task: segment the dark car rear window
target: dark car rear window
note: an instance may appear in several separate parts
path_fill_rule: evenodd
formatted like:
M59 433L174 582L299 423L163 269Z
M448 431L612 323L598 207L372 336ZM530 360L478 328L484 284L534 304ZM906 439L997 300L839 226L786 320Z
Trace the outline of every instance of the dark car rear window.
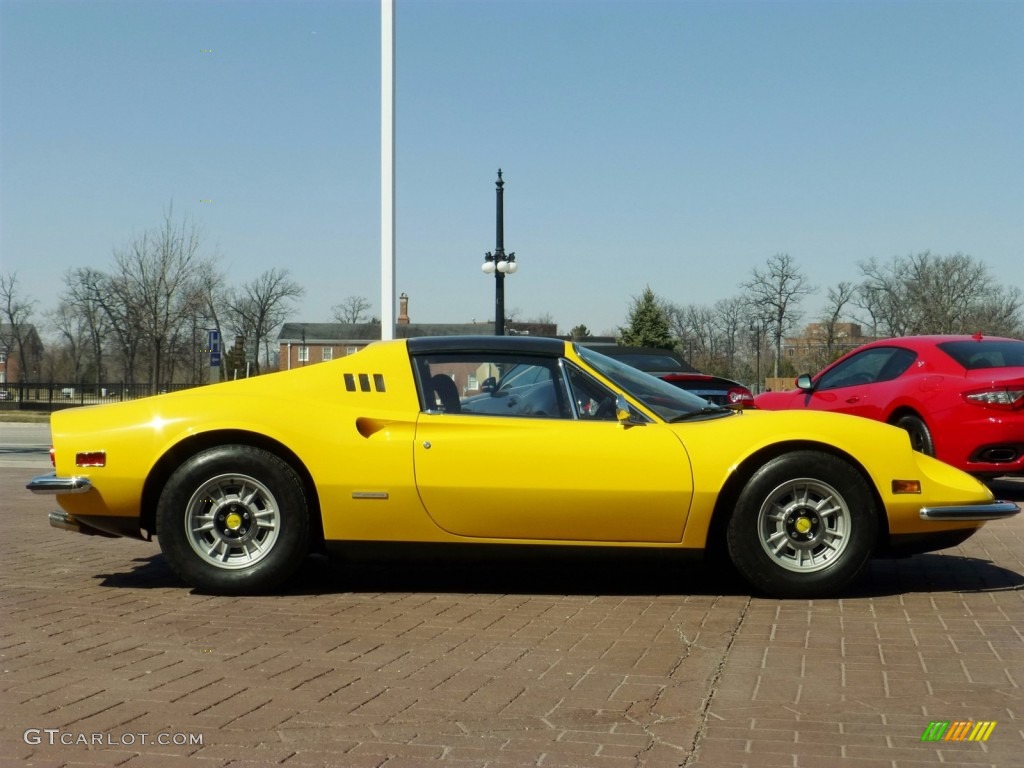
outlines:
M616 354L609 355L641 370L648 371L672 371L681 370L682 366L675 359L668 355L662 356L643 354Z
M965 340L939 343L938 347L966 369L970 370L988 368L1024 367L1024 341L1012 340Z

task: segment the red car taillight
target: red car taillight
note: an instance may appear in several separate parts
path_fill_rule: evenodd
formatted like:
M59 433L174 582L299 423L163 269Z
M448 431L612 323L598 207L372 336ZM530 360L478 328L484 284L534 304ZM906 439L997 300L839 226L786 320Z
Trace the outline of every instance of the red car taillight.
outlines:
M105 451L92 451L88 452L77 452L75 464L78 467L105 467L106 459L106 455Z
M1003 410L1013 410L1024 409L1024 389L995 388L976 392L964 394L964 399L969 403L985 407Z
M751 407L754 403L754 399L752 394L747 388L729 388L727 395L727 399L730 404L738 404L744 407Z

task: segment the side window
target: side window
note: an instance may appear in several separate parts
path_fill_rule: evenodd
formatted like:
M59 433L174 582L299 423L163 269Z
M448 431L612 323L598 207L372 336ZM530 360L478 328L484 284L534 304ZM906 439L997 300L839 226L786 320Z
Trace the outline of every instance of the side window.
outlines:
M548 358L471 354L420 355L415 363L423 411L454 414L542 418L572 418L557 360Z
M917 353L907 349L899 348L893 350L893 354L885 364L879 374L877 381L881 382L893 380L907 371L917 358Z
M893 348L872 348L852 357L830 370L822 376L818 383L817 389L822 390L873 383L879 381L884 368L896 352L903 351Z

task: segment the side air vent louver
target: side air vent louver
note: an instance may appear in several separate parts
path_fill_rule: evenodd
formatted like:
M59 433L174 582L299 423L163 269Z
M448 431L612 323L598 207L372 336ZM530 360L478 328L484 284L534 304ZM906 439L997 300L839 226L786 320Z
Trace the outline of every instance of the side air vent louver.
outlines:
M351 392L357 391L357 376L358 378L358 391L367 392L375 391L382 392L386 392L385 380L383 375L378 373L372 374L373 386L371 390L371 375L364 373L356 374L346 373L343 377L346 391Z

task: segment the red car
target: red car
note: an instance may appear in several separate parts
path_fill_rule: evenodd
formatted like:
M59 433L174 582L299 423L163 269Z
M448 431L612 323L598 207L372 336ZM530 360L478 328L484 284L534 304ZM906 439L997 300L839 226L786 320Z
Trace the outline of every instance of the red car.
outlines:
M914 448L978 476L1024 475L1024 341L1016 339L975 336L915 336L873 341L849 353L813 377L806 374L796 379L797 390L764 393L755 397L755 407L767 410L812 408L846 413L891 423L908 431Z

